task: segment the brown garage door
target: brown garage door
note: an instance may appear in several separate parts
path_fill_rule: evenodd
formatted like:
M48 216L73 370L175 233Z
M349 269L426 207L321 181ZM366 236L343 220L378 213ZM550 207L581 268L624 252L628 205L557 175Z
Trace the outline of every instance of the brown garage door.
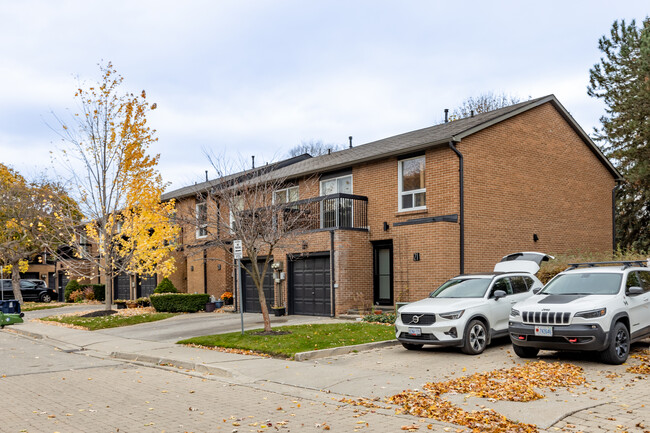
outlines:
M290 304L290 314L320 316L331 316L330 262L329 255L315 256L300 258L290 262L289 300Z

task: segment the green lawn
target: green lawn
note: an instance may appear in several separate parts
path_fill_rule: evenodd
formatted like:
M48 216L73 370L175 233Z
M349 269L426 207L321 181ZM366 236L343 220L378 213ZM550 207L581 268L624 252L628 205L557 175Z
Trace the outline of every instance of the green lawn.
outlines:
M106 316L92 317L68 316L50 316L40 319L46 321L51 321L84 327L90 330L95 330L118 327L133 325L143 323L152 322L169 318L177 315L177 313L147 313L139 315L123 316L116 314Z
M52 302L54 303L31 302L24 302L21 307L21 311L31 311L51 309L55 308L59 308L68 305L64 303L60 303Z
M282 335L253 335L263 330L259 329L245 332L243 336L238 332L205 336L179 341L178 344L193 344L211 347L219 347L250 350L275 356L293 358L296 353L380 341L391 340L395 338L393 326L389 326L378 324L352 322L341 324L321 324L274 327L273 331L287 331L291 333Z

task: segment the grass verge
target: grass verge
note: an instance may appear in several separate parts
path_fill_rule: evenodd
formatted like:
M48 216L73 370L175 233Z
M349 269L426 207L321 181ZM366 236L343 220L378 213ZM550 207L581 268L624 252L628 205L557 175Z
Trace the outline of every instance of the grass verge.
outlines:
M25 312L26 311L32 311L58 308L68 305L65 303L54 303L56 302L51 303L29 302L24 302L21 307L21 311Z
M238 332L197 337L180 341L177 344L191 344L210 347L218 347L247 350L279 357L293 358L297 353L374 342L390 340L395 338L393 327L380 324L360 323L355 322L340 324L316 324L279 327L272 328L277 332L286 332L286 334L274 335L254 335L262 331L261 329L246 331L243 336Z
M126 316L117 314L95 317L85 317L69 315L63 316L49 316L39 320L61 323L83 328L91 331L95 330L119 327L151 322L166 319L177 315L177 313L148 313Z

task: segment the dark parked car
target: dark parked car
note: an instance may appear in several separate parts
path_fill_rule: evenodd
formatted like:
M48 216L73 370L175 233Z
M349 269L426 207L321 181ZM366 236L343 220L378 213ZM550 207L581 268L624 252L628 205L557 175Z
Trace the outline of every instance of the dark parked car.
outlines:
M22 296L24 301L30 301L49 302L57 298L57 294L55 291L48 288L44 281L37 279L22 279L20 282ZM12 283L10 279L1 279L2 290L0 293L0 299L15 299L12 288Z

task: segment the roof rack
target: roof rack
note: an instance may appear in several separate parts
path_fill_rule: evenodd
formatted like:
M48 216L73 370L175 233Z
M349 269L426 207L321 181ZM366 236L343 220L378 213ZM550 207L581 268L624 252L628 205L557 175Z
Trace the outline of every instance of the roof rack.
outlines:
M635 260L637 261L629 260L624 261L613 261L595 262L573 263L569 263L569 268L565 269L568 270L576 269L582 267L591 267L613 265L622 265L624 269L629 267L634 266L648 267L648 261L644 260Z

